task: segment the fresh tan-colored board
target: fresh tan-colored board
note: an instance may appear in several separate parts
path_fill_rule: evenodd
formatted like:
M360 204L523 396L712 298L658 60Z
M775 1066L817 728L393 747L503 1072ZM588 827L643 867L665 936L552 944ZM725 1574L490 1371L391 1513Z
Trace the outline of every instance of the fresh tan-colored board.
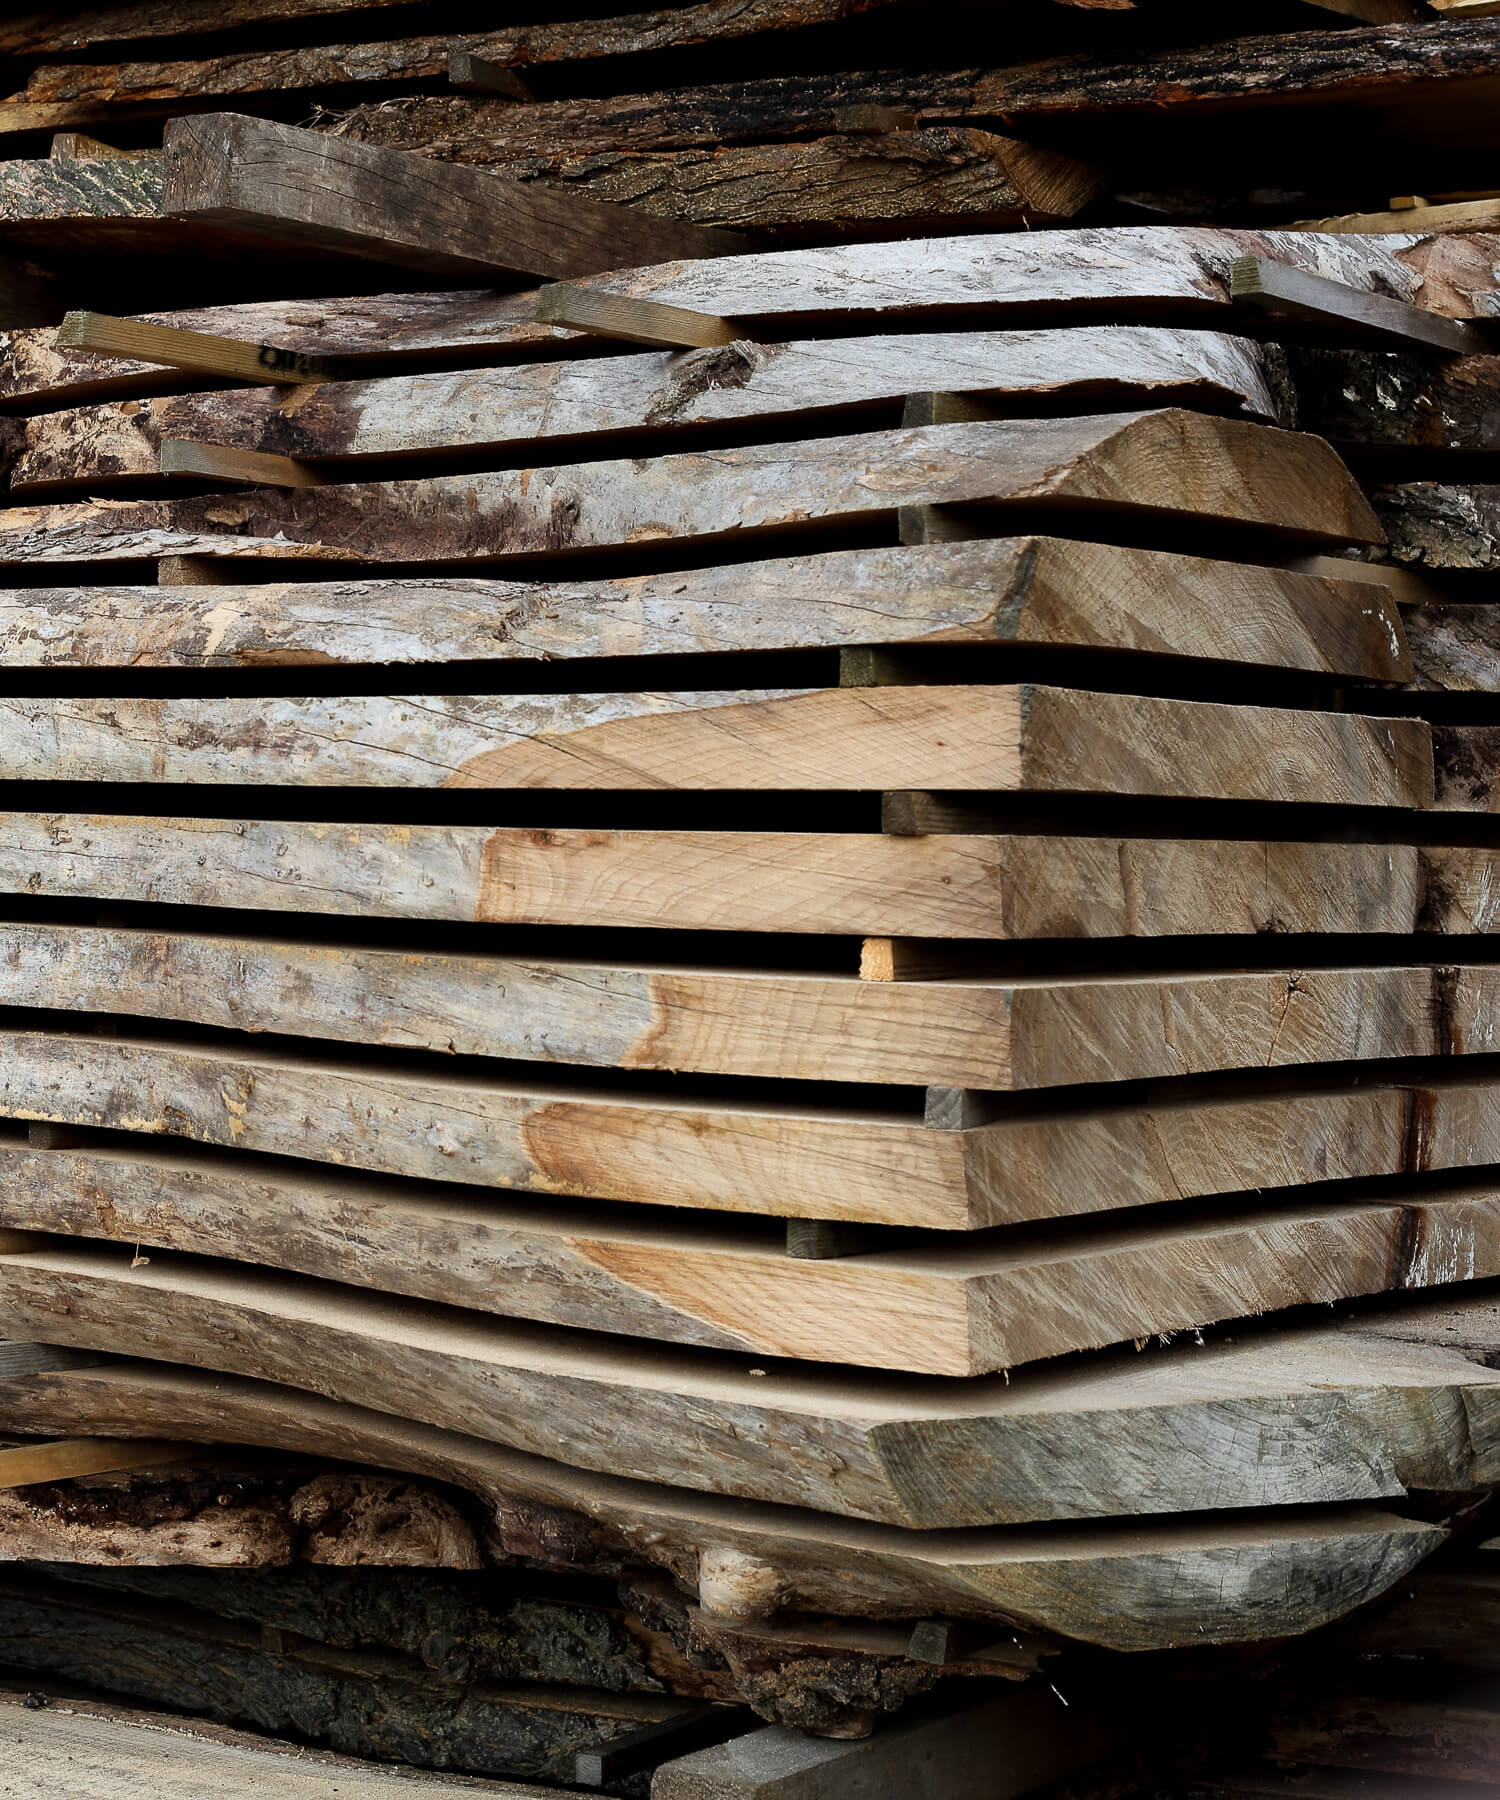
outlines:
M1083 792L1412 807L1432 804L1432 747L1425 721L1026 687L951 686L757 691L454 696L443 695L222 699L13 698L0 707L0 776L6 779L399 788L833 790L921 788L988 791Z
M624 1221L586 1210L322 1173L232 1159L4 1148L2 1218L10 1229L107 1238L126 1245L219 1255L238 1262L580 1331L603 1331L658 1342L934 1375L968 1376L1259 1312L1500 1275L1500 1196L1491 1184L1423 1191L1420 1195L1226 1207L1207 1220L1151 1219L1006 1243L1004 1236L816 1259L789 1257L775 1227L717 1219L697 1224L638 1214Z
M926 1128L913 1110L844 1107L538 1083L508 1071L502 1081L215 1044L11 1031L0 1039L0 1115L54 1127L121 1130L400 1176L587 1199L943 1229L981 1228L1297 1185L1500 1164L1500 1088L1488 1080L1435 1079L1230 1096L1170 1097L1010 1118L953 1132Z
M645 655L848 646L874 642L1070 646L1170 654L1338 674L1375 682L1408 682L1411 668L1396 601L1367 582L1063 539L1033 537L836 552L639 578L539 583L465 578L214 585L211 589L108 586L0 589L0 652L10 666L169 667L274 667Z
M751 1374L737 1358L614 1344L601 1356L574 1358L567 1377L519 1366L505 1380L530 1393L537 1412L499 1410L499 1389L480 1429L535 1437L549 1456L559 1448L538 1420L555 1403L590 1420L569 1455L652 1480L665 1468L676 1485L766 1499L931 1532L969 1526L1397 1499L1409 1491L1466 1492L1495 1482L1494 1303L1482 1295L1450 1307L1426 1299L1355 1319L1108 1356L956 1382L775 1365ZM232 1276L160 1257L122 1276L113 1261L107 1285L125 1296L126 1347L168 1355L151 1299L185 1290L261 1310L273 1325L267 1349L295 1334L272 1298L288 1285L262 1278L248 1297ZM49 1397L93 1394L98 1406L86 1429L150 1430L151 1407L133 1417L123 1401L147 1372L110 1366L7 1378L3 1391L15 1429L73 1432L81 1416L48 1409ZM377 1341L400 1343L435 1310L393 1304ZM86 1293L88 1272L112 1251L49 1250ZM468 1319L474 1353L516 1341L514 1327ZM53 1333L90 1340L102 1336L103 1295L75 1325L49 1320ZM147 1382L213 1387L182 1369L151 1369ZM370 1318L375 1304L348 1295L351 1325ZM596 1428L603 1415L619 1422L614 1455ZM182 1437L201 1433L169 1414L156 1427ZM288 1413L315 1401L278 1395ZM444 1403L455 1384L446 1379L430 1397ZM312 1362L288 1378L304 1387ZM282 1443L277 1429L251 1441ZM388 1356L371 1367L381 1383Z
M1304 1631L1340 1615L1391 1586L1443 1541L1443 1530L1367 1506L1268 1516L1259 1521L1169 1521L1125 1532L1097 1526L1054 1527L1045 1532L918 1532L684 1492L645 1482L577 1472L550 1460L260 1382L125 1365L94 1378L5 1388L6 1406L30 1421L124 1414L189 1431L348 1457L468 1486L491 1509L498 1539L525 1541L528 1556L613 1571L642 1562L660 1564L692 1593L706 1559L721 1597L735 1590L755 1607L861 1616L987 1618L1133 1649Z
M327 381L337 372L334 363L306 352L201 333L134 318L121 318L97 312L75 311L68 314L57 329L57 347L71 353L105 356L118 361L137 361L201 375L283 385Z
M320 381L312 397L264 388L112 403L40 414L25 423L25 447L11 469L11 492L62 485L86 488L152 477L166 439L306 459L347 461L444 451L474 451L578 437L600 440L738 422L748 423L897 404L911 393L935 389L980 394L1022 412L1038 404L1088 411L1102 404L1185 403L1276 419L1281 410L1268 382L1263 351L1248 342L1215 334L1142 327L1078 327L1068 330L903 335L768 345L740 342L683 355L663 352L353 381ZM254 381L281 381L290 353L118 320L165 356L200 356L199 341L231 346Z
M813 523L872 524L912 505L1109 511L1161 519L1230 521L1316 544L1381 542L1381 528L1347 469L1322 440L1255 424L1169 409L1147 413L965 424L612 462L589 462L520 471L295 490L253 490L236 498L80 502L0 511L0 566L51 561L83 562L173 554L258 554L260 541L275 538L308 558L359 558L416 565L465 558L492 559L674 541L702 543L804 529Z
M1425 853L1407 846L990 836L554 829L12 814L0 816L0 887L94 899L450 922L616 926L623 921L680 929L852 934L899 926L903 935L995 939L1377 931L1397 934L1445 923L1467 931L1493 928L1479 911L1495 856L1483 851Z
M475 956L109 928L12 924L0 927L0 1004L131 1015L364 1044L593 1066L1006 1090L1379 1058L1457 1055L1485 1049L1500 973L1488 967L1396 966L1005 981L876 983L845 976Z

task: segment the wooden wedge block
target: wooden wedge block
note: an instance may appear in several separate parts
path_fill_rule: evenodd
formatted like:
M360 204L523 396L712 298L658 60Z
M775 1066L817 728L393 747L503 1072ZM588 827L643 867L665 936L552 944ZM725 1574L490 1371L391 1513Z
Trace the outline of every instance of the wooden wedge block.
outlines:
M281 384L329 381L337 374L337 365L316 355L265 345L258 345L128 318L119 318L95 312L71 311L56 331L56 347L74 353L96 354L118 360L151 363L199 374Z
M1408 807L1432 804L1431 743L1424 721L1096 694L1062 688L953 686L695 693L461 696L439 695L178 700L18 698L0 716L0 776L7 779L417 788L760 790L854 790L903 787L977 791L1088 792Z
M81 1476L166 1464L185 1460L193 1455L193 1445L148 1439L111 1439L99 1437L83 1437L37 1444L0 1447L0 1488L13 1488L75 1479Z
M207 443L189 442L168 438L160 443L160 473L164 478L179 477L219 480L247 486L313 487L327 484L330 475L312 464L289 457Z
M459 51L449 54L447 72L450 85L463 91L501 95L514 101L531 102L537 99L535 90L511 68L471 52Z
M578 195L563 195L507 183L453 165L413 160L397 153L241 114L183 116L169 121L164 137L162 208L173 219L216 225L394 264L449 278L486 276L495 271L562 278L659 259L732 255L752 247L739 236L653 217Z
M1255 526L1279 538L1328 545L1381 542L1382 529L1344 465L1321 439L1169 408L1149 413L967 424L636 460L588 463L472 476L344 485L305 493L258 489L241 497L229 513L222 497L67 504L0 511L0 566L55 561L77 563L168 554L259 555L266 540L314 560L360 558L413 565L682 541L739 540L802 531L815 522L868 525L919 505L1103 512L1164 521L1215 521Z
M31 1421L128 1413L157 1425L170 1416L220 1442L226 1435L421 1473L470 1488L491 1514L498 1537L543 1517L555 1522L552 1554L575 1570L585 1557L604 1574L654 1559L669 1570L697 1567L701 1557L738 1557L757 1573L764 1606L847 1616L898 1606L903 1616L971 1617L1036 1630L1034 1622L1113 1647L1138 1649L1308 1630L1385 1591L1442 1542L1442 1529L1369 1506L1273 1513L1258 1520L1168 1521L1126 1531L1102 1526L934 1534L816 1516L804 1510L717 1499L647 1482L583 1473L537 1456L267 1383L136 1364L17 1392L18 1416Z
M1231 295L1240 304L1276 318L1313 324L1353 336L1362 335L1383 349L1439 351L1455 355L1482 353L1489 347L1483 332L1473 326L1440 318L1424 308L1380 294L1366 294L1264 257L1246 256L1231 265Z
M1180 655L1341 675L1370 682L1404 682L1413 678L1395 593L1388 597L1357 576L1312 575L1062 539L1025 538L839 552L623 580L536 582L424 578L218 585L214 595L107 586L0 589L0 649L11 666L193 668L403 664L837 647L870 643L1030 644Z
M995 939L1379 931L1404 934L1420 924L1473 931L1495 857L1487 852L1419 852L1408 846L937 835L920 839L878 834L496 828L0 814L0 886L84 898L447 922L616 926L623 921L679 929L855 934L899 923L903 935Z
M1176 402L1276 418L1280 409L1258 347L1214 334L1135 327L1083 328L1062 331L920 334L774 345L727 344L691 355L625 356L323 384L323 391L294 405L270 389L229 391L43 413L25 423L26 444L11 469L11 490L135 481L157 472L196 472L182 461L191 447L331 462L516 446L553 439L669 436L679 429L894 406L912 392L942 387L1012 401L1017 410L1074 396L1080 410L1111 402ZM230 362L285 353L231 344ZM613 306L637 304L579 289L580 296ZM168 335L162 328L118 321L134 330ZM285 379L267 371L251 379Z
M1462 1435L1469 1412L1488 1428L1500 1399L1495 1372L1482 1358L1494 1351L1494 1305L1483 1297L1446 1307L1426 1300L1346 1321L1111 1356L959 1383L776 1367L752 1376L734 1358L615 1345L620 1357L582 1356L554 1369L532 1357L503 1380L544 1412L556 1394L567 1421L589 1405L622 1421L615 1467L628 1482L671 1471L678 1490L730 1483L732 1491L821 1509L826 1530L847 1518L919 1529L931 1546L935 1529L1162 1514L1368 1502L1423 1491L1474 1492L1494 1480L1490 1437L1474 1456ZM220 1444L259 1421L248 1442L319 1453L305 1423L338 1418L361 1446L391 1432L391 1448L362 1454L378 1467L405 1468L400 1449L428 1439L423 1425L313 1398L300 1368L284 1390L241 1376L114 1362L4 1380L7 1419L29 1431L163 1431ZM125 1297L131 1344L146 1341L137 1321L152 1295L187 1287L269 1313L272 1344L293 1334L282 1300L293 1284L255 1277L253 1295L236 1289L232 1273L164 1256L122 1282L115 1253L96 1246L51 1251L66 1258L69 1285L89 1291L88 1272L99 1268ZM466 1320L467 1358L450 1355L432 1399L451 1409L463 1362L504 1355L518 1328ZM501 1503L548 1500L547 1472L512 1459ZM393 1307L380 1338L411 1341L421 1320L464 1316L406 1304ZM524 1410L483 1415L480 1436L533 1430ZM339 1317L359 1330L373 1303L342 1293ZM461 1445L449 1442L447 1468L416 1467L463 1483ZM599 1461L609 1453L585 1430L571 1455ZM69 1336L101 1336L94 1303ZM199 1411L198 1394L225 1407L222 1416ZM731 1445L722 1463L713 1445L715 1430ZM382 1391L390 1349L373 1366ZM1279 1445L1275 1458L1257 1452L1262 1439Z
M1485 965L1234 971L1060 980L880 983L824 974L722 971L403 951L106 928L14 924L0 927L0 1003L185 1022L373 1045L556 1063L1003 1091L1375 1059L1462 1055L1482 1048L1500 974Z
M565 326L624 341L676 348L701 348L731 344L744 337L736 325L727 319L617 295L598 294L568 283L551 283L538 291L536 317L538 323Z
M821 1258L787 1256L784 1237L753 1222L693 1224L642 1216L623 1223L579 1208L538 1207L492 1193L483 1204L443 1186L412 1186L229 1159L4 1148L5 1218L20 1228L192 1253L545 1324L681 1345L934 1375L971 1376L1259 1312L1500 1275L1500 1193L1483 1183L1392 1197L1224 1207L1208 1220L1165 1218L1029 1238L1012 1247L1003 1236Z

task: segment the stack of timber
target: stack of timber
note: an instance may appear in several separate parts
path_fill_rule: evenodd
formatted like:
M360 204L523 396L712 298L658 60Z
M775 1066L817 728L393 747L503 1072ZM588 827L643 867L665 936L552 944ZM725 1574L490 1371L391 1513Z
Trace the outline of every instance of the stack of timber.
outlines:
M1138 1651L1284 1637L1331 1621L1397 1583L1497 1481L1499 1209L1494 864L1479 776L1490 731L1431 704L1475 640L1436 578L1411 576L1414 511L1367 494L1330 443L1296 427L1296 372L1331 357L1443 374L1484 356L1500 261L1487 240L1127 230L722 256L495 297L479 290L328 303L297 339L304 302L13 331L0 763L11 808L0 820L0 1331L19 1346L0 1381L3 1428L32 1438L236 1446L443 1484L486 1561L513 1559L654 1594L678 1660L709 1656L718 1686L668 1698L741 1704L813 1729L858 1730L973 1656L912 1650L963 1624L987 1674L1025 1675L1061 1643ZM525 1774L578 1747L574 1725L506 1766ZM830 1652L829 1619L885 1637ZM326 139L267 127L300 155Z
M1475 575L1500 559L1489 443L1500 242L1476 236L1130 227L765 250L704 222L517 196L514 183L326 132L214 113L170 120L156 187L107 243L158 279L176 243L258 252L273 299L32 321L18 299L0 368L9 505L0 510L0 1169L0 1557L50 1566L0 1581L1 1663L162 1702L192 1677L197 1710L357 1752L556 1781L596 1746L622 1794L674 1745L760 1717L852 1737L948 1676L1022 1680L1076 1657L1277 1640L1329 1624L1397 1585L1500 1485L1500 1105L1496 1071L1496 633ZM363 1603L302 1565L384 1563L483 1578L486 1593L410 1580L368 1631L327 1635ZM427 290L304 299L308 250ZM512 1610L544 1595L546 1645L457 1665L442 1643L510 1641ZM213 1561L267 1574L240 1613L190 1584ZM157 1590L66 1570L181 1565Z

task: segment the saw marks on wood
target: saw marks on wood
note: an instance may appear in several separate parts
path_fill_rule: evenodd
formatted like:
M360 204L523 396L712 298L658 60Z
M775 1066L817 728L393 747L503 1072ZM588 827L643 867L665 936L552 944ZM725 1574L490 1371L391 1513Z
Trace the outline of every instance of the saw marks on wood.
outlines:
M1143 1335L1190 1329L1265 1310L1500 1275L1500 1193L1481 1184L1386 1200L1359 1195L1268 1208L1239 1201L1204 1219L1171 1216L1049 1238L1034 1234L1016 1248L990 1237L814 1260L787 1257L781 1236L719 1220L700 1227L645 1215L626 1221L573 1208L391 1185L210 1159L6 1148L0 1155L5 1175L4 1220L13 1229L81 1235L202 1254L566 1328L783 1357L950 1375L976 1375Z
M444 788L874 789L908 787L955 790L1089 792L1407 807L1431 805L1431 738L1423 721L1110 695L1030 686L898 686L812 690L489 696L410 695L236 700L9 699L0 704L0 775L12 780Z
M244 1046L11 1031L0 1038L0 1114L20 1123L127 1131L389 1175L585 1199L955 1230L1094 1214L1251 1191L1280 1202L1301 1184L1465 1169L1500 1163L1500 1083L1452 1070L1422 1079L1227 1096L1211 1092L1024 1114L957 1130L934 1129L892 1102L862 1111L803 1102L696 1097L535 1081L511 1071L493 1078L302 1057Z
M1407 932L1439 915L1448 929L1492 930L1481 903L1494 853L1483 851L1430 852L1409 846L1168 840L751 831L626 831L325 823L0 813L0 891L430 922L615 926L621 923L682 929L989 939L1146 937L1209 934Z
M410 1049L633 1070L663 1070L1005 1090L1379 1059L1483 1053L1494 1044L1493 1007L1500 973L1486 965L1323 968L1309 972L1237 971L1060 980L863 982L851 975L532 960L152 931L12 924L0 929L0 1003L126 1015Z

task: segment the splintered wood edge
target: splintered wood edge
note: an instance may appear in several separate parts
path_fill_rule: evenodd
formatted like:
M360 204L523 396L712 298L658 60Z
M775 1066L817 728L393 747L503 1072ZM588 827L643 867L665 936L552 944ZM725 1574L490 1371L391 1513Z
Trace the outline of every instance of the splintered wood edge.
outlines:
M617 295L560 282L540 288L534 318L537 323L580 330L625 341L661 347L706 348L723 346L747 338L744 330L726 318L656 302Z

